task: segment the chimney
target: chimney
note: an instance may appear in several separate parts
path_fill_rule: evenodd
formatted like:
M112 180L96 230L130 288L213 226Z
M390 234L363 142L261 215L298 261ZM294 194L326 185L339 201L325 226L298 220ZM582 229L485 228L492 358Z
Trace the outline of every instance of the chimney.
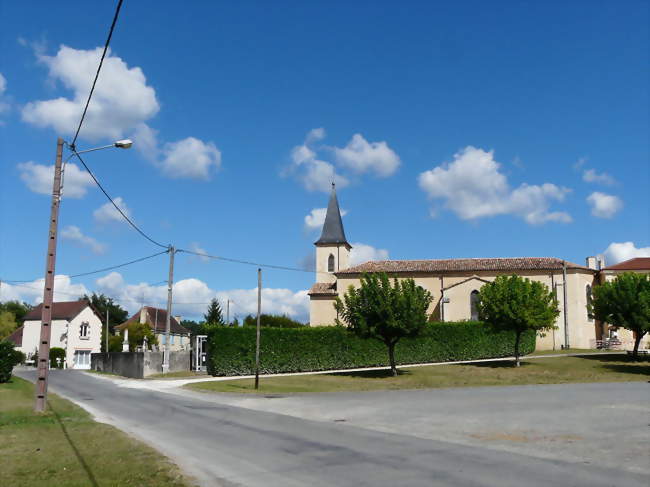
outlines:
M182 316L181 318L181 315L176 315L178 316L174 316L174 317L179 324L180 324Z
M141 324L145 324L146 323L147 311L147 307L145 306L143 306L140 311L140 319L139 321Z
M597 257L598 263L598 269L601 270L605 268L606 266L605 259L604 255L600 255Z
M599 270L597 259L595 256L590 256L586 258L586 265L589 269L598 270Z

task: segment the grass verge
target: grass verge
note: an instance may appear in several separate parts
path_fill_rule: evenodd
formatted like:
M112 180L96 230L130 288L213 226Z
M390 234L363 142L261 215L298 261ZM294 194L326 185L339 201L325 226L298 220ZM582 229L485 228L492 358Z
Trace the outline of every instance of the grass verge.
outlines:
M520 368L515 368L510 360L464 364L401 368L399 377L390 377L390 371L380 370L326 374L260 378L260 389L255 392L253 379L244 379L220 381L209 381L185 385L189 389L206 392L253 393L267 394L272 393L294 393L407 389L483 386L604 382L647 381L650 376L650 361L643 359L636 361L625 355L592 354L588 356L524 359Z
M180 470L158 452L111 426L93 421L88 413L72 403L53 394L48 395L48 411L41 414L33 412L34 384L14 376L9 383L0 384L0 439L0 477L2 485L17 487L54 485L63 487L112 486L124 485L143 486L186 487L194 484L181 474Z

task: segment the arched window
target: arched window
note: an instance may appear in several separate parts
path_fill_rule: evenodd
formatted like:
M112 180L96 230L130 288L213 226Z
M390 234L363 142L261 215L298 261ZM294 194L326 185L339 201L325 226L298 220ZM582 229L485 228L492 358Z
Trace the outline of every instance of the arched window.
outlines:
M328 272L334 272L335 268L335 259L333 254L330 254L328 258Z
M594 317L590 310L590 309L592 305L592 288L589 284L586 287L586 303L587 315L588 321L593 321Z
M479 293L477 290L473 290L470 295L470 310L471 320L474 321L478 321L479 317L478 309Z

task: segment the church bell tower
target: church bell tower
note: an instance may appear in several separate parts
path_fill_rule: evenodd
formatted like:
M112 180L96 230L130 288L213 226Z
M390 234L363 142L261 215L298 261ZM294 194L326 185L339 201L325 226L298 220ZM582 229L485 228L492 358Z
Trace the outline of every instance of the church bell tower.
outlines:
M320 238L315 242L316 250L316 282L321 283L334 283L336 280L335 272L349 268L349 258L351 246L347 241L344 230L334 183L332 183L332 187L323 228Z

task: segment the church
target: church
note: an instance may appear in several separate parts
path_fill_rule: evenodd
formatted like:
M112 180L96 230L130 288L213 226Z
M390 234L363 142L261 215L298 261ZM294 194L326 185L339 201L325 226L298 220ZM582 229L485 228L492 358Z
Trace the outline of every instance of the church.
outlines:
M335 188L333 184L320 239L316 240L316 282L310 290L310 326L334 326L337 315L334 305L336 297L343 295L349 286L359 287L363 273L384 272L397 279L413 278L416 283L429 291L433 297L429 312L432 321L478 320L477 300L480 287L500 275L516 275L543 283L556 292L560 310L555 329L537 337L537 350L558 350L564 348L597 348L610 342L620 348L631 349L634 338L632 332L595 321L586 308L591 299L592 288L602 282L613 279L620 272L637 272L650 273L650 258L637 258L606 268L603 259L588 257L584 266L561 259L548 257L484 258L370 261L350 267L350 252L352 248L346 238ZM650 338L646 335L640 348L650 347Z

